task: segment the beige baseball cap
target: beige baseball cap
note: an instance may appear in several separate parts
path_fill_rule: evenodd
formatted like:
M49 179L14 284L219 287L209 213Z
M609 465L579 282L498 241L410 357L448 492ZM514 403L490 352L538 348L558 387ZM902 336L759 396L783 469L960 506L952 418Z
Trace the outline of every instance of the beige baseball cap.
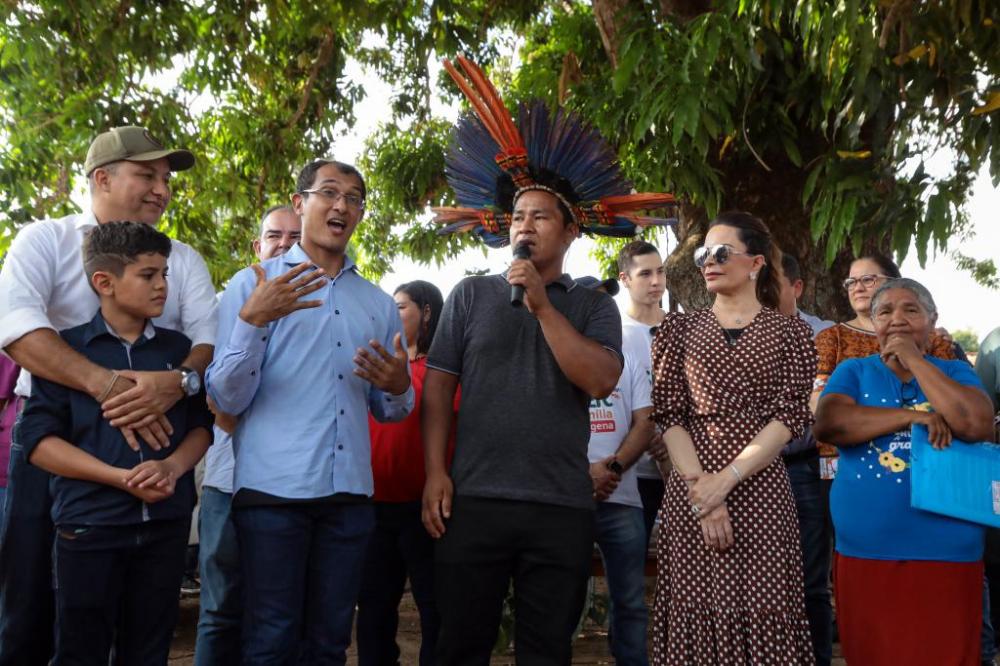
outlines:
M89 147L83 170L88 176L96 168L117 161L124 160L143 162L166 158L172 171L180 171L188 169L194 165L195 157L191 152L183 149L169 150L146 129L138 126L125 126L112 129L97 136Z

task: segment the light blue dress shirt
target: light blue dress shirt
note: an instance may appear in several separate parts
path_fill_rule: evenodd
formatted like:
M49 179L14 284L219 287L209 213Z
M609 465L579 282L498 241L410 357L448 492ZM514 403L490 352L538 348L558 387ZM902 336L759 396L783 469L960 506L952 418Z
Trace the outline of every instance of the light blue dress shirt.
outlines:
M322 306L298 311L258 329L239 318L239 312L257 282L252 268L243 269L231 280L221 300L215 358L206 373L207 391L222 411L240 416L233 440L235 455L234 492L247 488L284 498L309 499L344 493L372 496L373 488L367 415L369 410L377 421L403 420L414 407L413 385L401 396L388 395L353 373L355 351L375 339L391 352L395 335L403 330L395 302L390 296L360 276L351 258L345 258L344 268L321 289L305 298L323 300ZM268 280L278 276L309 258L298 243L286 253L261 263Z

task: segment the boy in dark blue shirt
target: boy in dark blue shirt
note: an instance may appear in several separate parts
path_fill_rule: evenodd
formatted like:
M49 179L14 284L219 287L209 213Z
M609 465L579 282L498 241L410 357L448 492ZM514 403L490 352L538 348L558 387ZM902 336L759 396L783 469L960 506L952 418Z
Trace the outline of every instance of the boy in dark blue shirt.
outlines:
M166 664L177 614L178 596L195 493L191 470L211 443L212 418L199 385L186 387L187 395L164 415L171 446L154 450L140 440L138 449L131 449L119 429L111 427L100 411L101 400L34 376L31 395L19 424L17 437L31 463L51 472L52 517L57 529L54 556L57 620L54 664L108 664L113 642L118 664ZM96 226L82 245L85 271L100 299L101 309L89 323L59 333L73 349L102 366L127 372L177 369L190 351L190 340L176 331L154 327L150 320L162 314L167 292L167 259L171 248L170 239L147 224L116 222Z

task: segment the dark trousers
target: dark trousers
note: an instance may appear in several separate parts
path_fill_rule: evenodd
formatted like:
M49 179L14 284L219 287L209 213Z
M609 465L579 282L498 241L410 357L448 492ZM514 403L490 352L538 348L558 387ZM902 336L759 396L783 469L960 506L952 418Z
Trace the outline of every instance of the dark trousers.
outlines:
M53 652L55 615L52 585L52 561L53 527L50 515L49 474L27 462L22 448L14 442L11 447L7 490L0 533L0 666L44 666L48 664Z
M363 561L370 534L374 527L374 509L369 503L317 503L233 508L243 574L243 666L301 664L311 666L345 664L359 588Z
M436 547L435 589L442 620L437 652L438 663L444 666L487 665L497 637L504 598L513 579L515 623L515 653L518 666L570 665L573 635L584 605L593 549L595 526L594 511L530 502L456 497L446 531Z
M375 528L368 546L358 603L357 642L359 666L394 666L399 664L400 651L396 641L399 615L398 610L408 577L411 591L419 612L421 628L420 666L431 666L434 662L434 654L440 623L440 619L434 597L434 544L421 522L421 502L397 503L376 502L375 507Z
M107 666L113 645L116 663L128 666L166 664L178 611L179 590L191 520L179 519L124 526L58 526L54 551L57 623L54 666L73 665Z
M648 548L649 542L654 524L662 502L665 490L665 484L662 479L638 477L637 482L638 488L643 508L643 516L646 533L646 543Z
M828 666L832 660L833 618L829 587L831 560L831 533L828 527L828 494L824 492L820 478L818 456L804 456L785 461L797 509L802 553L806 609L817 666Z

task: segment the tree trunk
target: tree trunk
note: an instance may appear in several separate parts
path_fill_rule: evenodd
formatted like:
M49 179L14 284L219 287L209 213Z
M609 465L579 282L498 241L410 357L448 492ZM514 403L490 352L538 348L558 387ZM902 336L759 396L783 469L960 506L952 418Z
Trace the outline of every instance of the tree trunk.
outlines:
M619 43L618 32L618 26L624 24L624 17L630 0L592 0L592 9L598 29L600 33L605 52L613 69L617 69L617 60Z

